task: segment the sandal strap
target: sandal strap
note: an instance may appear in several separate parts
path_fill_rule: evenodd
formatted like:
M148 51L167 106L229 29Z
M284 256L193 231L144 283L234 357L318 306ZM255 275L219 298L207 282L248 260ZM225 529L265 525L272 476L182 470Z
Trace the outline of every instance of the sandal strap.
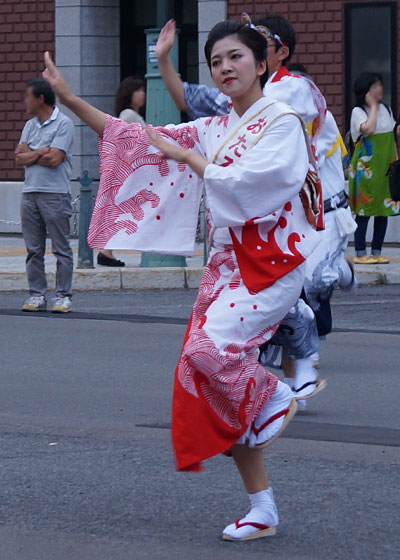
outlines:
M301 391L311 385L317 385L317 381L309 381L311 382L307 382L300 387L301 388L296 389L292 389L294 393L297 393Z
M240 523L240 519L239 519L235 521L236 528L240 528L246 526L250 526L256 528L260 530L268 529L271 527L270 526L255 522L246 522Z
M252 427L252 431L258 436L268 425L285 415L289 412L289 408L287 408L277 413L272 416L258 428L256 427L254 423L253 423Z

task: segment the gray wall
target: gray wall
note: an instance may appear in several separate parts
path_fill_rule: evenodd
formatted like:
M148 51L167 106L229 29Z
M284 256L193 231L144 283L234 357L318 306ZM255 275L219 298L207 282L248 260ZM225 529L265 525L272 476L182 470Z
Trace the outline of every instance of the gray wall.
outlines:
M120 80L119 11L119 0L55 0L55 55L57 64L73 92L105 112L112 113L115 93ZM73 180L81 175L83 169L87 169L90 175L98 180L99 174L97 135L86 126L65 107L60 106L61 110L70 116L74 120L76 136L73 161ZM79 186L73 181L73 195Z
M227 4L226 0L198 0L198 19L199 41L199 83L209 85L213 85L209 70L204 55L204 45L206 41L208 33L217 22L225 20L227 13Z

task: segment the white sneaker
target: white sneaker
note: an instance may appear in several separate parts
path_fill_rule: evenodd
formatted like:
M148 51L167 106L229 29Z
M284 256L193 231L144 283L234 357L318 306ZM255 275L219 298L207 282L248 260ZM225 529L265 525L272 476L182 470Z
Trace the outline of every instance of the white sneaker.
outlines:
M42 311L46 311L47 306L47 302L46 301L45 296L30 296L24 303L22 307L22 311L33 312Z
M279 523L279 517L273 494L272 487L263 493L268 499L264 499L262 504L251 508L250 512L246 516L227 526L223 531L222 539L232 541L241 541L261 538L271 536L276 533L276 528Z
M52 312L57 313L66 313L71 311L71 306L72 302L70 297L64 296L66 297L59 297L53 298L54 304L53 302Z

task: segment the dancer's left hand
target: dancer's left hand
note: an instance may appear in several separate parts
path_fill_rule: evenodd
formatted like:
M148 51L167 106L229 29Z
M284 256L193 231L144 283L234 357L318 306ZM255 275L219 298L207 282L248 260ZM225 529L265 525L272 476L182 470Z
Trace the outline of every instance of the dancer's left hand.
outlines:
M146 129L150 142L153 146L159 150L159 155L160 159L172 159L179 162L185 162L189 151L176 145L169 142L163 138L147 125Z
M61 102L65 102L72 94L67 85L63 77L57 68L50 55L50 54L47 50L44 55L44 59L46 68L42 73L43 78L51 85L56 94L59 98Z

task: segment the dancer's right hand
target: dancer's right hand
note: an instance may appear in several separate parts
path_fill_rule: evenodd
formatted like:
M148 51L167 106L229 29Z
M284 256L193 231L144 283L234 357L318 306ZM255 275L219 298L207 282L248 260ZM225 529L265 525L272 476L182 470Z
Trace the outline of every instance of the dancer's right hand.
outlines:
M168 55L172 48L174 43L176 30L176 24L175 20L171 19L164 25L161 31L157 42L155 51L157 59L159 59L168 56Z
M60 72L59 72L52 59L48 51L46 51L44 55L44 59L46 67L42 74L43 78L51 85L54 91L59 98L61 102L65 103L65 102L72 94Z

